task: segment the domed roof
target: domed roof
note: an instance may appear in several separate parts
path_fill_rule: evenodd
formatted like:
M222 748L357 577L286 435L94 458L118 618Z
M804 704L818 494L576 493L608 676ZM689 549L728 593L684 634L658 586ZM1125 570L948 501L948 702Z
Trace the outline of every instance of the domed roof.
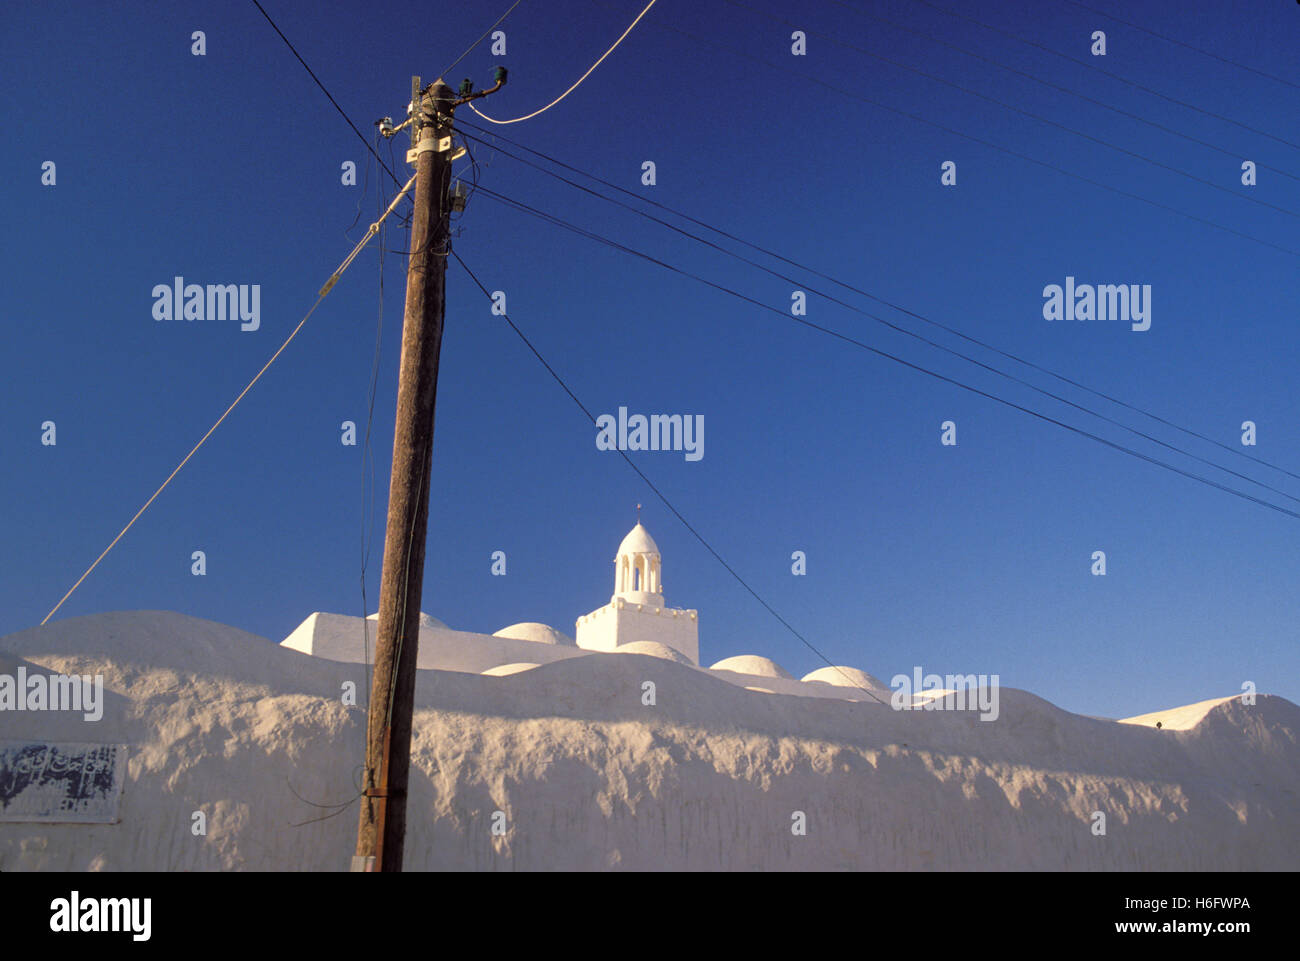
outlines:
M506 676L526 671L540 666L539 664L527 662L517 662L508 664L500 665L486 670L480 673L485 676Z
M741 655L727 658L712 665L710 670L725 670L745 674L767 677L793 679L792 675L768 658L755 655Z
M876 691L885 691L890 689L878 679L857 668L842 666L829 666L812 671L801 679L805 682L823 682L837 687L860 688Z
M640 654L657 657L679 663L694 666L690 659L677 650L659 642L649 641L637 641L625 644L621 644L615 648L614 653L627 653Z
M547 625L535 622L521 622L504 628L496 632L493 636L551 645L574 645L576 641L558 630Z
M642 524L639 521L623 540L618 549L618 555L647 553L658 554L659 550L656 544Z
M428 614L421 612L419 616L419 625L423 628L449 629L445 623L438 619ZM367 620L377 620L379 616L378 611L367 616Z

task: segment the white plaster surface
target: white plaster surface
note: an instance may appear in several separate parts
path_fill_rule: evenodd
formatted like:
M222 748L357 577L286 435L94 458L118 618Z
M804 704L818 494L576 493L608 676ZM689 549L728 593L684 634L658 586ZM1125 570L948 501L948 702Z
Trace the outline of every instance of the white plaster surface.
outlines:
M407 839L407 868L497 871L590 869L701 870L1292 870L1300 860L1300 706L1262 693L1252 706L1235 697L1155 713L1187 722L1154 730L1138 715L1124 724L1068 713L1027 692L1002 687L999 719L988 723L966 712L896 712L874 701L848 702L832 684L763 677L749 683L774 690L790 683L831 695L795 697L749 691L715 673L650 655L581 653L504 677L422 670L417 681ZM341 703L347 681L363 689L363 665L309 656L227 626L168 612L138 611L76 617L0 638L0 668L104 675L106 704L102 721L51 712L0 713L0 738L127 743L129 764L118 825L0 824L0 870L346 870L355 842L356 806L323 821L316 806L354 798L366 722L364 688L354 708ZM493 838L490 827L496 809L507 814L507 836ZM1091 835L1091 812L1107 812L1108 835ZM808 836L791 836L791 812L807 814ZM191 813L207 813L208 836L191 835ZM641 684L656 684L656 706L641 705ZM566 651L559 645L531 644L532 650Z

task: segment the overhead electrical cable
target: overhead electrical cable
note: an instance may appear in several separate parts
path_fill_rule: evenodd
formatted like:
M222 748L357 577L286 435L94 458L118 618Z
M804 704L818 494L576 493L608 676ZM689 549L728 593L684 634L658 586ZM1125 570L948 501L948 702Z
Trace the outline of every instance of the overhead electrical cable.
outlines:
M641 476L642 480L653 490L660 499L688 529L706 548L736 579L745 589L759 601L762 606L766 609L783 624L798 638L807 646L812 650L829 665L838 671L843 675L843 673L838 666L833 664L824 654L809 642L795 629L759 595L749 586L747 582L743 580L737 572L728 564L726 562L717 551L713 549L711 545L703 538L693 526L689 524L686 520L667 499L659 489L646 477L642 471L626 457L626 454L623 455L625 459L637 474ZM592 419L594 425L595 422L589 411L573 393L549 364L545 360L519 328L513 323L508 316L503 317L507 322L515 331L538 359L547 369L569 395L587 415L589 419ZM334 98L330 95L328 91L311 70L305 62L293 47L293 46L274 23L268 15L262 10L263 14L275 29L294 54L308 71L308 72L317 83L317 84L335 106L339 112L349 124L350 127L360 135L359 131L356 131L356 127L338 105ZM328 815L321 818L313 819L310 821L303 823L311 823L316 820L323 820L329 817L333 817L339 813L361 796L360 789L357 795L347 801L341 802L339 804L325 805L314 805L318 807L335 807L339 809ZM451 255L460 263L462 267L475 283L483 293L491 299L491 295L478 280L476 276L470 271L468 267L454 250L450 250ZM622 40L626 36L636 24L654 4L657 0L651 0L651 1L638 17L629 27L619 39L601 59L601 60L605 59ZM875 700L884 703L875 693L853 682L852 679L844 675L846 680L850 681L850 685L863 691ZM393 179L395 183L397 182L396 177L388 167L384 165L378 154L374 151L366 141L362 138L363 141L371 152ZM412 179L394 201L393 206L397 203L410 187L414 180L414 176ZM549 109L549 106L552 106L574 89L579 84L575 84L572 88L547 107L542 109ZM599 59L578 82L579 83L593 70L599 65L600 61ZM337 273L336 276L330 280L332 281L321 294L321 298L328 291L328 287L332 286L333 280L337 280ZM510 11L514 9L513 5L497 22L500 23ZM473 165L475 171L477 182L477 164L475 162ZM444 74L454 68L455 64L454 64L446 70ZM410 545L408 542L408 565L409 563L409 553ZM477 42L481 42L482 38L479 39L470 49L477 45ZM518 122L516 121L506 121L505 123ZM421 479L421 484L423 484L423 473ZM393 209L390 205L389 212ZM259 9L262 9L259 3L258 5ZM517 118L520 119L529 119L527 118ZM313 310L315 309L315 305L313 305ZM258 0L254 0L255 4ZM518 6L517 2L514 6ZM464 55L462 55L461 59L463 59ZM483 119L491 119L485 117ZM63 604L61 600L59 604ZM468 49L465 54L468 54ZM459 63L459 58L456 62ZM470 105L473 108L472 102ZM72 593L69 590L69 595ZM75 584L73 589L75 591ZM477 187L477 183L474 185ZM66 601L66 595L64 599ZM304 318L304 323L306 319ZM536 114L531 115L535 116Z
M81 584L121 539L242 400L298 334L324 298L331 290L365 245L378 231L383 221L407 192L414 186L416 176L412 176L403 189L379 219L349 254L320 290L315 302L277 350L210 428L104 550L40 623L44 625Z
M669 510L735 580L790 632L829 666L838 671L852 687L862 691L881 703L885 704L874 692L855 683L831 660L796 629L743 578L681 513L663 493L623 450L617 449L623 459ZM594 427L598 420L513 320L503 311L500 315L551 376L582 411ZM454 249L452 255L477 287L492 302L493 296Z
M316 84L362 142L381 167L388 173L394 184L402 188L400 192L384 215L385 218L401 200L408 195L411 186L415 181L414 175L404 188L393 171L388 165L384 163L382 158L373 146L361 134L359 130L316 74L307 63L284 33L257 0L252 1L292 53ZM383 253L385 249L383 245L382 235L379 243L380 251L380 326L377 332L375 366L372 370L372 378L368 408L368 417L366 435L368 447L373 411L375 381L374 378L377 374L379 339L382 329L383 277ZM516 0L498 19L447 68L443 71L443 75L450 72L457 65L490 34L493 29L506 19L509 14L519 5L520 0ZM365 614L366 601L365 580L369 547L363 532L363 556L361 573L363 606L363 617ZM358 245L344 265L321 291L322 298L337 279L339 274L343 271L354 256L358 253L361 245ZM368 649L369 645L368 636L368 625L363 623L363 659L368 669L369 663ZM364 499L365 458L363 452L363 501ZM373 226L371 230L377 230L381 225L384 218L381 217L380 222ZM372 497L373 495L373 455L371 455L372 485ZM393 144L391 138L389 141L390 159L393 152ZM409 559L410 545L408 544L407 564L409 565ZM475 163L474 167L477 180L477 167ZM402 253L410 255L410 251L402 251ZM410 224L408 219L405 225L409 228ZM369 691L369 682L367 682L367 691ZM394 157L394 166L397 166ZM368 234L366 240L370 235Z
M381 225L377 240L378 266L378 304L376 330L367 401L367 417L362 446L361 485L361 554L360 577L363 637L363 663L365 667L365 691L368 698L371 689L369 627L369 606L367 590L367 578L371 544L373 539L375 488L374 454L371 442L373 419L381 355L385 290L384 273L385 256L384 237L386 225ZM368 524L366 492L367 467L369 471L370 491ZM378 210L383 208L384 194L382 187L376 191Z
M1163 40L1196 52L1207 57L1300 90L1300 83L1289 80L1228 58L1161 33L1152 30L1075 0L1062 0L1068 3Z
M549 162L642 202L653 206L789 265L813 274L837 285L995 353L1122 407L1133 411L1171 428L1211 444L1236 455L1298 479L1300 474L1247 453L1197 431L1182 426L1154 413L1058 373L1015 354L1001 349L985 341L970 336L954 328L767 248L760 246L690 215L598 177L551 156L490 131L482 131L489 136L501 140ZM497 151L566 183L574 183L543 167L511 154L496 144L491 144ZM461 136L485 144L489 142L461 129ZM628 208L647 217L633 206ZM609 202L616 202L597 193Z
M545 106L526 115L506 120L495 119L484 114L476 108L472 102L468 104L471 110L483 119L495 124L503 125L521 122L537 116L553 107L564 99L578 87L622 42L655 4L658 0L651 0L647 5L609 49L569 88L553 101Z
M513 4L473 43L451 64L437 76L444 79L460 63L509 16L522 0L516 0Z
M914 113L897 108L806 74L793 72L786 67L764 58L711 39L706 40L674 26L655 24L661 28L678 33L706 46L714 46L763 64L787 76L794 75L842 95L880 108L1028 162L1049 169L1076 180L1175 214L1184 218L1299 258L1300 251L1187 212L1167 204L1124 190L1045 161L950 127Z
M251 0L300 63L354 132L358 138L374 156L382 168L387 172L394 183L400 187L401 182L370 144L366 137L359 130L346 113L274 21L262 6L259 0Z
M551 173L554 177L584 192L637 214L684 236L861 315L872 319L889 328L1057 401L1109 423L1144 439L1299 503L1300 498L1278 488L1176 446L1028 381L882 318L846 301L811 286L802 280L782 273L630 205L604 195L567 178ZM498 147L500 153L548 173L543 168Z
M970 16L925 0L912 0L947 16L964 20L1011 39L1110 77L1120 82L1169 102L1234 125L1294 148L1300 149L1300 143L1282 138L1224 115L1212 112L1189 102L1171 96L1097 65L1064 53L1046 45L1023 37Z
M1051 89L1062 92L1153 128L1215 151L1223 155L1239 159L1243 156L1243 151L1226 148L1190 135L1070 88L1042 78L979 53L957 45L941 38L890 19L872 14L842 0L829 0L834 4L848 9L865 18L923 38ZM1271 171L1289 179L1300 182L1300 177L1280 168L1257 161L1258 168Z
M921 69L876 53L828 34L801 27L807 35L824 39L834 44L913 73L1066 132L1170 172L1238 199L1271 209L1300 220L1300 212L1265 200L1198 175L1051 119ZM760 14L787 26L796 27L800 25L737 0L726 0L731 4Z
M691 279L774 314L786 321L796 323L855 346L913 370L996 402L1167 470L1298 520L1300 513L1183 469L1027 407L904 359L839 331L783 311L769 304L584 228L480 185L480 193L537 218L633 256L646 260L672 272Z

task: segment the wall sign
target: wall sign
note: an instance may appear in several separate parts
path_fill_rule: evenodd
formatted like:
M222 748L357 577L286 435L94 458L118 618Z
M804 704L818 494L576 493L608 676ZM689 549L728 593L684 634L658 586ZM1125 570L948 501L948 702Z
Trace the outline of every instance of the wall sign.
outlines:
M0 822L111 823L119 821L118 810L126 768L126 746L114 744L24 742L0 741Z

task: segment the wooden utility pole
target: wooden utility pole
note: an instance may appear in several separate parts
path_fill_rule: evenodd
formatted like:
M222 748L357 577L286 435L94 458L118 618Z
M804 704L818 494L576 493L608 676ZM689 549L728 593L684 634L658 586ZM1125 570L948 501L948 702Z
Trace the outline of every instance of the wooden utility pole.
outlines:
M420 92L418 77L413 84L411 120L416 173L394 443L372 688L370 694L365 777L353 870L393 872L402 870L412 723L429 501L436 392L445 307L445 274L449 235L452 115L455 104L453 91L439 80Z

